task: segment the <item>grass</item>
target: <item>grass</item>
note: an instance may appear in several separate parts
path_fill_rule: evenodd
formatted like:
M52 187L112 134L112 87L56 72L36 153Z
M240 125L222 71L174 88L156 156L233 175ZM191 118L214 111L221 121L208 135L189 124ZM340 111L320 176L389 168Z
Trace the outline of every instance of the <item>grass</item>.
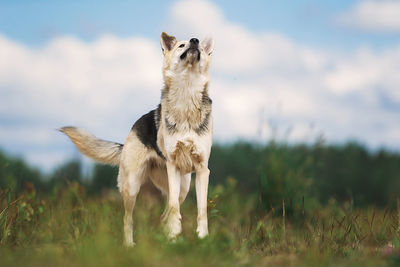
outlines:
M99 196L89 196L81 185L75 182L44 196L37 195L33 187L28 184L25 192L15 197L7 190L0 192L0 266L190 266L369 266L393 266L400 265L400 223L399 210L387 208L383 210L373 207L366 209L355 209L349 204L339 205L333 201L318 209L286 212L284 217L285 203L280 210L260 211L257 207L257 196L244 196L238 193L234 180L228 180L227 185L210 188L209 197L209 217L210 237L200 240L195 236L196 222L196 203L193 189L182 207L183 234L173 243L169 242L162 231L159 218L164 207L161 198L145 189L140 195L134 213L134 238L137 244L134 248L124 248L122 237L122 225L123 209L122 202L117 192L111 191Z

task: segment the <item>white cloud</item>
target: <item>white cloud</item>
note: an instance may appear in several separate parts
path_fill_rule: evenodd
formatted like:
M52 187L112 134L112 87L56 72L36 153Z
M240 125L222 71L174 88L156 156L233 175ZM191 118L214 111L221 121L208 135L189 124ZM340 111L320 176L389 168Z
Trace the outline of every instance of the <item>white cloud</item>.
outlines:
M374 130L374 126L381 117L389 118L385 123L389 129L397 129L396 120L392 115L393 111L386 110L380 99L381 94L389 96L395 103L400 104L399 93L400 77L394 72L400 68L399 52L400 46L378 52L362 47L348 53L333 53L298 44L282 35L268 32L252 32L242 26L227 20L217 6L208 1L192 0L179 2L172 7L171 18L179 36L201 36L211 35L216 38L211 89L213 96L216 100L215 107L222 106L215 114L217 136L226 136L227 131L234 136L256 137L263 109L267 117L275 117L279 128L287 129L292 128L289 138L299 140L304 137L311 124L315 124L317 129L309 130L310 136L322 131L334 142L351 137L356 137L374 144L395 144L400 148L400 142L384 140ZM218 121L223 121L225 134L218 127ZM232 122L226 123L229 118Z
M394 0L368 0L364 1L360 1L350 10L340 15L336 18L339 23L344 25L369 31L386 32L400 32L400 1Z
M364 47L348 53L332 53L299 44L280 34L267 32L253 32L240 25L226 19L220 9L210 2L198 0L180 1L171 7L169 22L170 34L175 34L179 38L214 36L217 41L213 57L210 93L213 99L215 139L220 140L240 138L269 138L273 135L293 141L313 141L322 132L329 141L337 142L356 137L374 146L384 145L400 149L398 117L400 110L400 76L396 72L400 67L400 46L376 52ZM157 105L162 85L161 74L162 58L158 42L138 37L125 39L107 35L89 44L73 37L60 36L39 49L24 46L0 35L0 146L23 154L33 163L49 167L70 156L73 150L68 140L53 129L69 124L84 127L102 138L123 142L133 122L141 115ZM387 108L385 101L391 101L396 108Z
M61 37L54 40L41 49L34 49L22 46L0 36L0 52L2 50L0 70L0 82L2 99L1 112L32 117L44 117L48 119L53 118L57 120L76 120L77 110L84 123L88 121L92 114L104 115L115 109L120 109L120 105L127 101L127 97L139 97L145 92L143 99L124 108L126 112L132 112L138 106L149 103L152 98L157 97L161 83L161 57L159 47L152 42L141 38L122 39L110 36L104 36L92 44L88 44L71 37Z
M4 36L0 36L0 128L1 146L14 150L17 146L17 153L30 154L29 158L40 165L50 164L48 160L44 160L47 147L44 143L51 143L58 148L61 144L54 143L64 141L54 129L71 124L85 127L106 137L116 138L122 143L131 125L142 111L155 107L159 98L159 93L162 83L160 70L162 57L158 44L143 38L133 38L123 39L112 36L104 36L92 43L87 43L72 37L60 37L47 44L42 48L30 48L9 40ZM41 157L33 157L34 154L41 154ZM58 153L63 154L61 148Z
M255 74L260 75L260 70L263 71L267 68L272 71L283 68L291 70L295 72L300 71L311 71L319 67L324 64L324 60L319 54L319 52L297 46L292 41L280 34L266 32L260 33L253 33L241 25L227 20L219 8L211 2L199 0L189 0L179 2L172 7L170 16L171 28L175 29L176 33L187 38L195 36L204 37L210 35L216 38L216 52L214 56L214 68L220 73L225 73L231 75ZM300 56L296 54L300 52Z
M344 95L351 93L359 93L366 97L370 91L375 92L375 93L381 91L389 96L396 102L400 104L400 96L398 88L400 87L400 77L396 74L400 67L400 45L396 48L390 49L380 52L374 52L368 49L361 48L351 56L338 58L332 69L324 75L324 85L328 88L335 94Z

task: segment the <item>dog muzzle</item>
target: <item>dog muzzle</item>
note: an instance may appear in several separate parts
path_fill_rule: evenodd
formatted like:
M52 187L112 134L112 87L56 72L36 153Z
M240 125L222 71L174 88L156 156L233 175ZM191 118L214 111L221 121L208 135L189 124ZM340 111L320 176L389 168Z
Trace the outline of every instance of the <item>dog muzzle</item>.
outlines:
M195 62L196 60L199 61L200 59L200 53L201 55L199 48L199 41L197 38L194 38L190 39L190 45L188 49L180 56L181 60L183 60L187 58L191 63Z

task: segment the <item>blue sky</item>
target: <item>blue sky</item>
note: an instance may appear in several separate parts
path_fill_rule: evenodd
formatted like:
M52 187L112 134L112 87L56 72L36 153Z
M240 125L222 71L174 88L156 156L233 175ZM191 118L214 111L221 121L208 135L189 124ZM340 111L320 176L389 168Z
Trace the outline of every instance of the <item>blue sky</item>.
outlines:
M72 145L53 129L70 124L81 126L103 138L123 142L131 125L139 116L157 105L162 84L160 71L162 59L159 46L159 32L164 31L182 38L213 36L216 42L212 72L211 95L214 100L215 140L222 142L240 139L267 140L273 137L294 142L312 142L321 134L328 142L339 143L356 139L374 149L382 147L398 151L400 146L400 80L398 73L400 64L400 2L390 0L340 1L213 1L199 0L177 1L14 1L2 0L0 4L0 149L25 158L31 163L47 170L77 154Z
M138 35L157 40L160 31L164 30L163 24L167 21L169 6L175 2L170 0L136 1L96 1L92 0L72 1L54 1L42 0L34 1L24 0L18 1L2 0L0 4L0 31L11 38L29 45L42 45L51 39L60 35L73 35L87 41L93 40L105 33L111 33L123 37ZM346 0L312 1L292 1L288 0L276 1L249 1L245 4L239 0L229 1L219 0L214 2L221 8L227 19L244 25L255 32L265 30L283 33L296 41L317 46L346 49L353 48L361 44L368 44L378 48L389 45L400 40L400 34L374 33L359 31L336 25L334 19L336 15L347 10L358 2Z

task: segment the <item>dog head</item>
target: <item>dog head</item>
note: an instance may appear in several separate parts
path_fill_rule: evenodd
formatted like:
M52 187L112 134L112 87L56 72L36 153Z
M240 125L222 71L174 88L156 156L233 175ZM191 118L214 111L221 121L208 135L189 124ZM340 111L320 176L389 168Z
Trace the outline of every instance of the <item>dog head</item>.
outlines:
M171 78L180 74L188 73L203 74L207 75L211 56L214 46L214 40L211 38L206 38L200 42L197 38L192 38L188 41L179 41L173 36L168 35L164 31L161 35L161 45L164 56L164 64L163 66L164 78Z

